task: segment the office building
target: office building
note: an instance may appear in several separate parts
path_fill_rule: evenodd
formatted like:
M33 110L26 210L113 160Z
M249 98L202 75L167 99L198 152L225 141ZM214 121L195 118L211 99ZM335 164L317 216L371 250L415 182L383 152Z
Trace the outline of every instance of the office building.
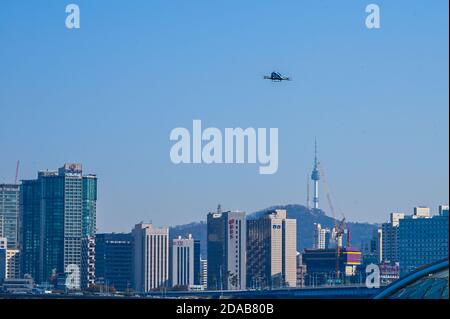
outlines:
M244 212L222 212L219 205L217 212L208 214L207 219L207 248L208 270L208 289L213 290L242 290L246 288L246 218Z
M304 287L305 287L305 279L307 272L307 268L305 264L303 264L302 255L301 253L297 252L297 287L301 288Z
M439 215L442 216L448 216L449 214L449 205L439 205Z
M96 250L95 241L95 237L91 236L82 238L82 246L81 281L81 287L84 289L91 287L95 284L95 261L96 255L95 248Z
M8 242L7 238L0 238L0 279L14 279L20 277L20 253L18 249L8 249Z
M94 175L88 175L83 177L82 184L82 197L83 201L82 208L82 244L81 283L81 288L84 289L91 287L95 284L95 271L96 245L95 241L96 237L96 212L97 190L97 177Z
M20 278L20 251L16 249L7 249L6 252L6 278L9 279L13 279Z
M426 265L448 257L449 251L448 239L449 223L448 213L445 213L445 210L441 210L441 214L431 217L428 210L422 208L414 210L414 215L406 217L400 220L398 240L398 249L401 277L414 270L418 267Z
M200 269L201 279L200 286L201 284L204 288L205 289L207 288L208 278L208 264L206 259L201 259L200 262Z
M419 207L414 207L414 213L412 216L412 218L429 218L430 216L430 209L427 207L421 206L417 206Z
M331 232L329 228L323 228L320 223L315 223L314 226L314 235L313 248L316 249L324 249L329 248L330 243L331 239Z
M287 219L287 214L285 210L274 210L269 212L257 219L247 221L247 287L252 288L267 288L296 287L297 283L296 242L296 219Z
M20 205L22 221L21 251L22 257L22 273L31 275L37 283L47 282L52 277L66 276L71 272L70 283L70 289L78 289L82 287L81 283L82 261L82 246L83 238L93 238L95 234L97 189L97 179L95 175L82 176L82 165L70 163L65 165L57 171L40 171L36 180L24 180L21 186Z
M19 249L19 184L0 184L0 238L6 238L8 246L7 249L13 249L11 250Z
M201 244L200 240L194 240L194 285L198 286L202 285L201 280Z
M169 274L169 232L168 228L155 228L152 224L142 223L138 223L132 231L134 244L133 253L133 286L136 291L141 292L146 292L168 286Z
M314 233L313 248L316 249L325 249L325 235L326 229L323 229L320 223L314 223Z
M114 287L118 291L125 291L132 288L133 239L132 233L103 233L101 234L97 234L95 243L96 247L95 270L95 276L96 284L110 287Z
M0 285L6 278L7 269L6 271L7 264L6 263L7 259L6 256L7 246L7 242L6 238L0 238Z
M382 249L383 245L382 230L383 229L379 228L374 232L374 236L372 240L372 244L375 240L375 250L377 257L377 259L379 263L382 262L383 256L383 251Z
M390 214L390 223L383 223L381 229L381 250L382 262L389 263L394 263L399 261L398 252L398 233L400 221L405 217L404 213L397 212Z
M190 285L194 285L194 259L194 240L190 234L187 238L183 238L180 236L172 241L172 282L172 286L176 286L189 287Z

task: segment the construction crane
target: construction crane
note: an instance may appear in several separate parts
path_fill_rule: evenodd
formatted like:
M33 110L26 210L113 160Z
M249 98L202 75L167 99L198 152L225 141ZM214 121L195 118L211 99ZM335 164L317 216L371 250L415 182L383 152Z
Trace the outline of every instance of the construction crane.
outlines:
M335 267L336 275L336 279L339 278L340 270L339 264L340 254L340 243L342 239L342 236L345 232L345 215L339 223L337 219L335 209L332 201L330 189L328 183L323 167L319 161L318 166L321 175L322 175L327 199L332 215L334 222L335 237L336 245L336 256L335 260L336 268ZM349 237L347 242L349 245Z

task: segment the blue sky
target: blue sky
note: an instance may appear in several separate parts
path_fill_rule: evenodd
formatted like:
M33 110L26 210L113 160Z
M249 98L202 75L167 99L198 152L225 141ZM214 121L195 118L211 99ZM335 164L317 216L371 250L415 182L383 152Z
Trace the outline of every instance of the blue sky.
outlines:
M85 172L99 175L98 228L102 231L126 231L141 220L150 220L161 226L200 220L220 202L225 209L238 209L250 212L276 204L305 203L307 177L312 170L314 138L318 138L320 159L326 171L335 205L349 220L383 222L394 209L410 212L415 205L428 205L436 212L438 204L448 202L449 185L448 112L448 1L334 1L137 1L75 1L81 8L81 30L68 30L64 26L66 1L1 0L0 8L0 183L14 180L16 160L21 160L20 178L34 178L39 169L54 169L66 162L83 162ZM279 127L279 169L275 175L259 175L256 165L173 165L170 160L170 131L176 127L191 127L193 119L200 119L205 127ZM373 2L381 7L381 30L368 30L365 26L365 6ZM295 81L279 84L262 80L262 76L276 69L293 77ZM322 186L321 207L329 211Z

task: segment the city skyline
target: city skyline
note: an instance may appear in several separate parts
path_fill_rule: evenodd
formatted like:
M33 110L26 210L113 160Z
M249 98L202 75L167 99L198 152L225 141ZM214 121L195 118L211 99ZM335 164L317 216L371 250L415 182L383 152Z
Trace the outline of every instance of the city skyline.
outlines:
M377 1L382 11L381 30L367 30L364 25L366 0L349 3L288 1L282 5L241 3L236 1L213 5L204 2L188 5L176 0L174 4L139 2L101 3L80 0L82 28L68 31L64 26L64 6L55 2L4 1L0 6L0 37L8 44L0 52L0 112L9 115L0 117L0 143L2 151L0 183L13 183L16 161L20 160L20 179L35 179L37 171L55 167L65 162L81 162L86 170L98 174L99 188L97 213L99 232L128 231L130 225L124 225L123 219L153 221L156 225L165 226L200 221L219 202L229 209L252 212L275 205L299 203L306 206L306 179L313 167L315 137L319 144L319 159L325 169L337 210L353 221L381 223L393 211L409 212L411 207L422 205L434 208L448 200L448 1L437 1L433 7L421 3ZM198 166L178 166L171 163L169 133L175 126L187 127L195 118L212 127L279 127L279 170L272 176L259 176L252 165ZM292 76L293 81L281 85L262 80L262 75L275 69ZM321 184L320 206L331 216Z
M0 233L7 238L0 238L0 280L3 292L45 294L61 293L70 294L76 291L93 295L104 292L111 297L118 292L143 294L152 293L161 294L168 290L176 295L178 291L201 292L204 296L219 291L239 291L245 294L260 289L271 291L287 287L295 289L357 285L366 289L379 288L411 274L425 265L448 263L448 227L449 205L439 205L438 215L432 216L429 207L415 207L412 215L398 212L391 213L389 222L365 232L367 236L359 238L361 245L351 244L350 230L355 235L358 224L345 224L345 220L331 222L315 209L310 213L308 230L297 225L304 220L289 207L269 209L248 218L243 211L223 211L219 204L216 211L208 213L203 232L187 228L174 235L169 227L159 227L151 223L138 222L129 233L96 233L97 178L95 174L83 174L83 166L79 163L66 163L57 170L39 171L37 179L23 181L19 188L0 183ZM427 289L427 298L437 298L445 293L445 280L436 289ZM310 233L314 239L311 246L301 246L299 232ZM328 224L335 223L331 228L323 228L311 218ZM202 265L202 248L206 250L207 264ZM12 245L8 246L8 238L12 239ZM301 291L291 290L294 295ZM372 274L370 269L380 271Z

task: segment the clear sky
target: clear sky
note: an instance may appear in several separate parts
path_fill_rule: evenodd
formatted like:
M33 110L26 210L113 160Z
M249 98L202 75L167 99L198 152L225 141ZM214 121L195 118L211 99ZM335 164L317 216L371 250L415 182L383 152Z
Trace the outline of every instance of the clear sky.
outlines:
M65 27L67 1L1 0L0 5L0 182L13 182L16 162L20 158L20 179L34 179L38 170L59 168L65 162L82 162L85 173L95 173L99 176L98 225L100 231L128 231L136 222L152 220L156 225L169 225L201 220L220 202L224 209L237 209L249 212L277 204L305 203L307 177L312 169L315 136L319 144L319 156L327 175L335 205L351 221L384 222L391 211L402 210L409 213L415 205L429 205L435 212L439 204L448 202L449 185L448 58L448 1L374 0L245 1L173 0L156 1L74 0L81 8L81 29L68 31ZM256 165L174 165L170 160L170 131L176 127L192 127L192 119L200 119L206 127L279 127L279 169L275 175L259 175ZM365 27L365 6L373 2L381 7L381 30L370 30ZM275 70L293 77L294 81L280 84L262 80L262 76ZM321 207L329 212L322 186Z

